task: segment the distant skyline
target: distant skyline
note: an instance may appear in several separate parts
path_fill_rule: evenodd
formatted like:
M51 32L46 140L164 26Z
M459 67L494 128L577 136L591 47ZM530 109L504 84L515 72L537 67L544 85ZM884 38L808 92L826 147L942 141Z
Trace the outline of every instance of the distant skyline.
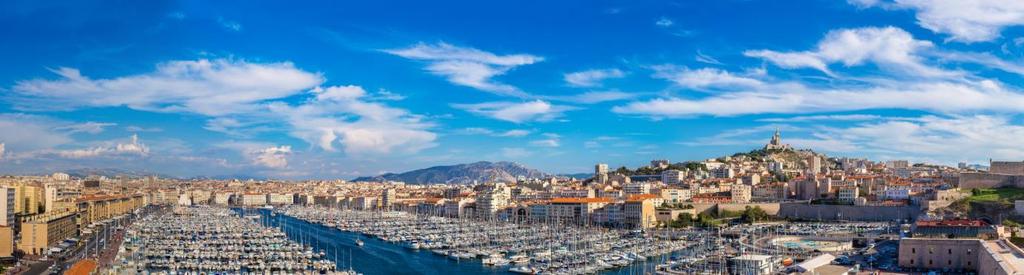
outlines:
M550 173L590 172L595 163L635 167L654 159L697 160L761 148L779 128L784 143L836 156L946 164L1024 159L1024 35L1024 2L1003 0L953 1L924 0L776 1L744 0L694 1L516 1L504 3L469 1L271 2L148 1L140 2L82 1L63 3L17 0L0 3L0 79L0 173L40 173L80 168L116 168L182 176L249 175L276 178L349 178L476 161L513 161Z

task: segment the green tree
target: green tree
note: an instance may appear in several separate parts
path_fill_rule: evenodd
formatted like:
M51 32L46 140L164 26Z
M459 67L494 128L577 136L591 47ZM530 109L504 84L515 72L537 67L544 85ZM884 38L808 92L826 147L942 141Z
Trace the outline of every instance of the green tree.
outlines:
M741 221L748 223L753 223L757 221L763 221L768 219L769 215L762 209L758 206L751 207L747 206L744 210L741 216Z
M621 167L615 170L615 172L620 174L627 175L627 176L632 175L633 172L631 170L624 166Z

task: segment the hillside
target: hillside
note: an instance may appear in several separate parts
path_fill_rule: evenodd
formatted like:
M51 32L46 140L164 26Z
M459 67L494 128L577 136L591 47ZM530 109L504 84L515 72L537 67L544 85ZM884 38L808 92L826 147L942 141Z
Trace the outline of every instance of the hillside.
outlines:
M474 182L491 182L495 181L514 182L518 176L523 176L529 178L540 178L549 176L549 174L511 162L490 162L483 161L474 163L445 166L438 166L401 173L391 173L370 177L359 177L351 181L401 181L410 184L426 184L439 183L462 184L470 184Z

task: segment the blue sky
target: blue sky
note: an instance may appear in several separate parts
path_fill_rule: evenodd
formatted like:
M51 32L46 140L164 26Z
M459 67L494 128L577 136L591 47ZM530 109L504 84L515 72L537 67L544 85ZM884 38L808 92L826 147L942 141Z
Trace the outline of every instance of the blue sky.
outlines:
M340 1L282 2L258 1L80 1L65 3L6 1L0 5L0 106L0 173L34 173L86 167L144 170L179 176L252 175L280 178L342 178L481 160L511 160L552 173L588 172L596 162L639 167L652 159L696 160L758 148L779 128L786 143L836 156L900 159L946 164L959 162L984 163L989 159L1024 159L1021 78L1024 73L1024 4L1018 1L994 0L962 1L912 0L788 1L478 1Z

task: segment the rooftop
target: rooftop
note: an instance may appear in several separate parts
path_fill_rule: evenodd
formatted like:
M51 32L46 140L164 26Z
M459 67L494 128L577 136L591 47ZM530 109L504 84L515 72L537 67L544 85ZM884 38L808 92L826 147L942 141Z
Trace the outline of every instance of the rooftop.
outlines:
M926 221L917 221L916 225L919 227L939 226L948 227L985 227L989 224L981 220L955 219L957 220L948 220Z
M552 198L550 203L610 203L613 201L609 198Z

